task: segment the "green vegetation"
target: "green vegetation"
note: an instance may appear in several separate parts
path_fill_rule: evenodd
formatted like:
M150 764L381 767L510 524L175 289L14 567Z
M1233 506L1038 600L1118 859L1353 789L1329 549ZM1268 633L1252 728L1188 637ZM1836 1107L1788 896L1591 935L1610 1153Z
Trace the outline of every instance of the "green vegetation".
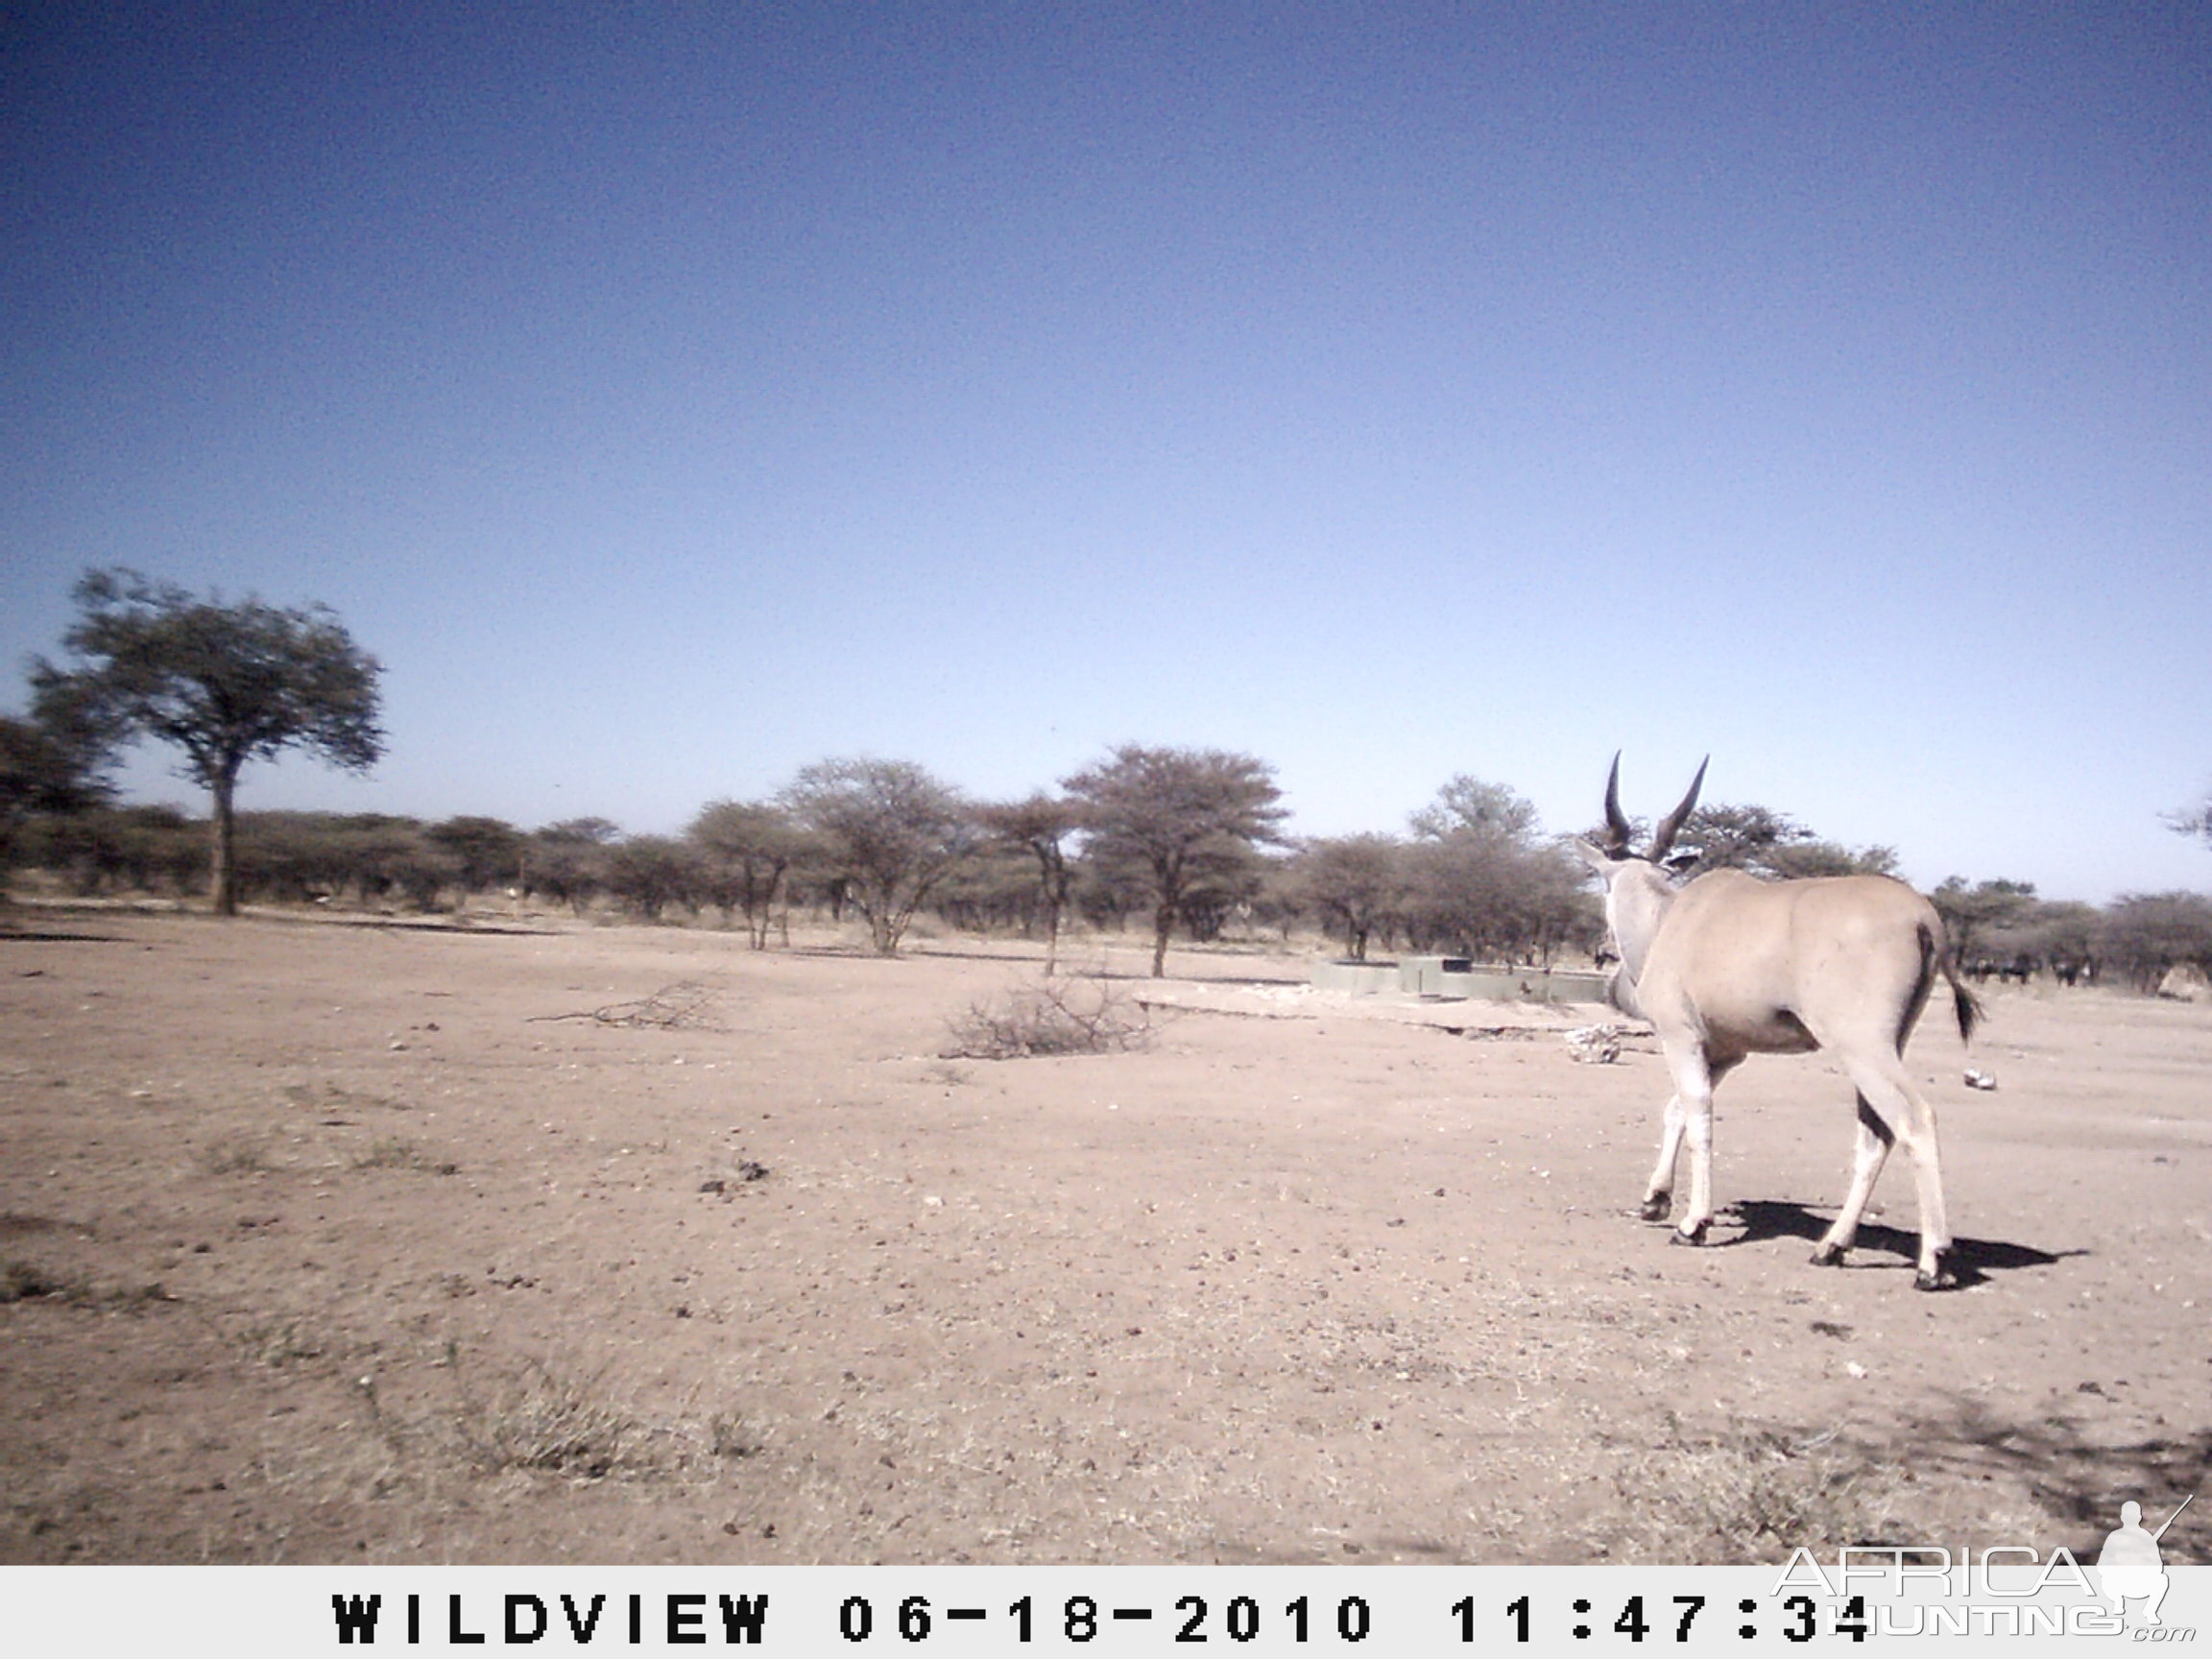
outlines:
M1043 939L1049 979L1070 923L1118 934L1148 922L1154 974L1164 974L1168 942L1322 931L1358 961L1379 948L1536 966L1604 950L1602 908L1561 835L1544 830L1534 805L1506 785L1460 773L1407 817L1406 831L1289 841L1273 766L1248 754L1132 744L1026 798L978 803L911 761L867 757L818 761L767 799L709 801L681 835L628 834L608 819L582 816L529 830L496 818L235 810L235 784L244 762L301 748L347 770L365 770L381 755L377 665L325 609L227 603L117 568L86 572L74 592L81 616L62 637L70 665L34 664L30 717L0 714L0 876L36 870L47 891L83 899L211 896L219 913L245 903L465 914L480 899L667 924L715 915L757 950L790 940L793 914L863 925L874 950L895 955L925 914L950 929ZM1933 893L1956 959L1969 974L2159 987L2176 967L2212 974L2212 897L2187 892L2126 895L2105 907L2042 898L2025 881L1950 878ZM1688 874L1730 866L1771 879L1894 871L1894 848L1848 848L1765 805L1707 803L1690 815L1678 837ZM124 746L150 735L183 752L182 774L210 792L204 818L172 805L115 805L102 771ZM2165 818L2176 831L2212 843L2212 796Z
M1071 920L1116 933L1148 922L1157 957L1165 930L1198 941L1303 927L1337 938L1349 958L1401 950L1537 965L1602 945L1603 915L1574 866L1511 791L1456 778L1410 820L1410 835L1371 833L1275 846L1239 834L1214 805L1191 811L1181 851L1163 833L1156 861L1128 834L1099 832L1074 795L964 807L947 786L854 794L884 822L835 821L821 768L809 768L810 791L771 803L710 803L682 837L631 836L604 820L574 820L530 831L485 817L432 824L397 816L271 811L237 814L232 882L239 902L388 913L457 910L489 888L498 901L661 922L717 919L761 950L789 935L793 915L865 923L874 948L896 951L921 913L961 932L1039 939L1054 956ZM1982 976L2032 974L2152 991L2177 964L2212 972L2212 897L2186 892L2126 895L2105 907L2041 898L2029 882L1950 878L1933 892L1959 962ZM9 839L16 868L40 871L49 889L70 897L182 899L206 889L210 826L173 805L116 806L80 799L71 809L20 812ZM1730 862L1770 877L1880 868L1887 849L1849 854L1806 832L1768 840L1737 832L1766 809L1731 807L1701 866Z

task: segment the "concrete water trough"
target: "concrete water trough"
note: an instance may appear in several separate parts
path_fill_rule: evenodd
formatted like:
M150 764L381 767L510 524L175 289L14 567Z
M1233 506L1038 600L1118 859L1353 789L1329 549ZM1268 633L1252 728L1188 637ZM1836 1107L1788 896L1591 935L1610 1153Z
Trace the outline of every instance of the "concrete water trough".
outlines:
M1400 972L1397 962L1375 963L1340 960L1316 962L1311 969L1311 982L1316 989L1360 996L1394 994L1400 989Z
M1609 975L1589 971L1525 969L1476 963L1472 958L1446 956L1407 956L1393 962L1327 961L1314 963L1311 975L1314 988L1358 996L1396 995L1431 1002L1476 999L1561 1003L1605 1003Z

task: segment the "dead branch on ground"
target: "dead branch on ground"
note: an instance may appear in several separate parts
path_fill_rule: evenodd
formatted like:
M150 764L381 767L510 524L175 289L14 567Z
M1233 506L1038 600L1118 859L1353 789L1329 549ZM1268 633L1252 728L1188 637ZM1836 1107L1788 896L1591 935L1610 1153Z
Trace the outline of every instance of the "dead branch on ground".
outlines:
M940 1059L1004 1059L1054 1055L1118 1052L1145 1046L1152 1034L1148 1011L1101 976L1095 979L1057 978L1008 993L1001 1001L973 1003L964 1014L948 1022L956 1046L940 1051Z
M575 1020L589 1020L602 1024L633 1028L711 1028L709 1018L713 993L705 984L680 980L643 998L596 1008L531 1018L530 1022L549 1022Z

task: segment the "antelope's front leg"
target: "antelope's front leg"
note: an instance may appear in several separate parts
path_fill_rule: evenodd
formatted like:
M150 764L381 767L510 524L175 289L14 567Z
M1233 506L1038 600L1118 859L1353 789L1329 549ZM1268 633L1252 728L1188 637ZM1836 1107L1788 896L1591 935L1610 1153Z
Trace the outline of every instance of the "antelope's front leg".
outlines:
M1711 1174L1713 1075L1705 1055L1700 1051L1671 1058L1676 1083L1675 1112L1679 1114L1679 1123L1674 1132L1687 1142L1690 1153L1691 1184L1688 1207L1677 1222L1672 1243L1703 1245L1713 1214Z
M1664 1221L1670 1214L1684 1124L1680 1095L1671 1095L1664 1111L1661 1147L1639 1212L1641 1218L1647 1221Z

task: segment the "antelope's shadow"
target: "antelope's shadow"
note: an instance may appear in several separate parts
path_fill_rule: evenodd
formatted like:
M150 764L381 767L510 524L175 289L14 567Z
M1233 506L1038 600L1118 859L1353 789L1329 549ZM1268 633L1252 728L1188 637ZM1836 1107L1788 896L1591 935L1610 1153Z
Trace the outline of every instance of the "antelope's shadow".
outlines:
M2052 1252L2008 1241L1956 1237L1943 1261L1960 1289L1988 1282L1990 1273L2051 1265L2068 1258L2091 1254L2085 1249ZM1780 1238L1796 1238L1815 1243L1826 1234L1833 1218L1793 1201L1745 1200L1730 1207L1742 1220L1744 1231L1738 1237L1721 1242L1721 1248ZM1916 1261L1918 1233L1869 1221L1862 1221L1853 1250L1892 1252L1909 1267Z

